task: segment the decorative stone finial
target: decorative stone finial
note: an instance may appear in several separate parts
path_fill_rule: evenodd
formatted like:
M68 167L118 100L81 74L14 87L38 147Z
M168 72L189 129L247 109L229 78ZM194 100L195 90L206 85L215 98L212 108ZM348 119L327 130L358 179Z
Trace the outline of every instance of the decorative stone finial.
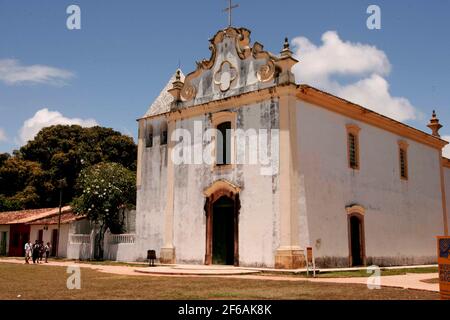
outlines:
M290 43L289 45L288 37L285 37L284 48L285 49L289 49Z
M286 36L280 58L276 62L277 67L280 71L278 77L278 84L295 84L295 77L291 70L294 65L299 62L294 57L292 52L290 49L289 39Z
M430 120L429 124L426 126L432 130L432 134L433 136L440 137L439 130L444 126L439 123L439 119L437 117L436 112L437 111L433 110L432 117Z
M292 51L290 50L290 46L288 38L286 36L285 41L283 46L283 50L281 52L281 56L284 57L288 57L292 56Z
M181 101L181 91L184 85L184 84L181 80L181 70L179 69L177 69L175 76L175 80L172 84L172 88L169 90L167 91L174 97L174 101L176 102Z

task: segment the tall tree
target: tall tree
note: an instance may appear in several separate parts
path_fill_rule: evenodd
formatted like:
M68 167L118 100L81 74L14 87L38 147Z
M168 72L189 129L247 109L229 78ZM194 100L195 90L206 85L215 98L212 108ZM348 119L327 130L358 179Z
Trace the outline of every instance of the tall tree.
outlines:
M42 200L39 194L44 194L49 191L48 187L50 186L45 183L45 178L46 174L38 163L14 157L9 157L0 164L0 211L19 210L21 209L37 207Z
M82 170L77 183L77 188L79 196L74 199L72 206L77 213L86 215L89 219L100 227L98 235L96 239L97 254L97 258L103 258L103 242L104 234L108 228L113 233L122 233L124 225L125 213L126 209L131 209L135 207L136 199L136 183L135 174L118 163L103 162L92 166Z
M76 125L69 126L57 125L42 129L37 135L17 152L11 159L18 159L35 163L39 165L43 172L43 179L41 185L35 185L38 200L33 202L29 201L25 204L25 208L42 207L56 207L59 203L59 192L58 181L65 179L67 184L63 191L63 203L68 205L75 195L74 189L77 177L83 168L106 161L119 163L129 170L136 171L136 165L137 147L131 137L125 136L120 133L109 128L98 127L86 128ZM24 191L25 185L9 187L9 191L14 194ZM0 167L3 167L7 160L3 160L7 156L0 156ZM0 196L5 194L0 190Z

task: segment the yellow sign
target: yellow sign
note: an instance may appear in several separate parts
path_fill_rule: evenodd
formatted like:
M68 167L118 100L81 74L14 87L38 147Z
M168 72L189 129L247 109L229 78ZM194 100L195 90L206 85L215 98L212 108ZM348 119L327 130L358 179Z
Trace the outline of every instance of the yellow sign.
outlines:
M439 274L439 278L441 298L445 300L450 300L450 236L444 237L438 237L438 254Z

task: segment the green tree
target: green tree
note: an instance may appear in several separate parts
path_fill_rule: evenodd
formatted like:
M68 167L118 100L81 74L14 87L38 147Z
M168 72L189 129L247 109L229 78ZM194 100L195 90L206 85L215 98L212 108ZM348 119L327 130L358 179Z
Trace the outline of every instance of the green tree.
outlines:
M77 177L83 168L102 162L117 162L132 171L136 170L137 147L131 137L125 136L113 129L100 127L84 128L77 125L66 126L58 125L42 129L35 138L20 149L18 157L22 159L39 163L45 174L45 194L40 194L40 207L53 207L59 205L59 195L58 180L66 179L67 184L63 191L63 204L69 203L75 195L75 186Z
M40 194L44 194L50 190L47 189L48 185L44 183L46 174L38 163L14 157L9 157L0 164L0 211L20 210L21 209L38 207L42 199L41 200Z
M96 241L97 253L96 258L100 260L103 256L103 244L104 234L107 229L116 234L123 232L125 213L126 209L131 209L135 207L136 199L136 181L134 172L117 163L103 162L82 170L77 181L77 191L79 196L74 199L72 205L76 213L85 215L100 228Z

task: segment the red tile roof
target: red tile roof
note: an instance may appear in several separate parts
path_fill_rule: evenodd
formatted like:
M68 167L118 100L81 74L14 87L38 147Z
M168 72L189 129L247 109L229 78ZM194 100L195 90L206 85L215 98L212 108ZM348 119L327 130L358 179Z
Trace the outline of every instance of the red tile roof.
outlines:
M26 224L33 225L58 225L59 216L58 214L52 216L32 221ZM77 215L72 212L66 212L61 215L61 224L65 224L84 219L87 217L83 216Z
M32 222L36 220L50 217L59 214L59 208L48 208L44 209L36 209L16 211L6 212L0 212L0 225L20 224ZM62 208L62 213L72 212L71 206L67 206Z

